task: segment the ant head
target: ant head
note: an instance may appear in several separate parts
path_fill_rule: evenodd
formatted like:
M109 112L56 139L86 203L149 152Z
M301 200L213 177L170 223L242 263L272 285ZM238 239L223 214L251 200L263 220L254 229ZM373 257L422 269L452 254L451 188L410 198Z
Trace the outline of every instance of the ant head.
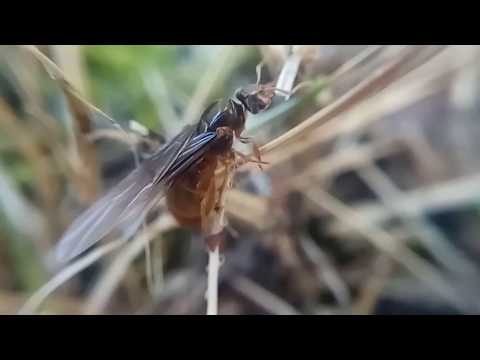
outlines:
M255 114L264 111L270 107L272 100L275 94L275 89L273 85L251 85L242 89L238 89L235 94L235 96L245 107L250 113Z

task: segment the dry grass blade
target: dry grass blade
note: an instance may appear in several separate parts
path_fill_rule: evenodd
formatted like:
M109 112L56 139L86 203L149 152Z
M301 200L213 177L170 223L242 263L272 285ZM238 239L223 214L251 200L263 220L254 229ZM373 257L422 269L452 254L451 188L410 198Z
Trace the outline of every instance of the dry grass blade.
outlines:
M377 301L388 281L395 267L395 264L391 258L385 254L381 254L374 264L372 277L366 281L365 285L361 289L357 300L352 307L352 314L367 315L371 314Z
M402 198L404 195L388 177L383 171L373 164L369 164L364 168L358 170L359 175L380 198L385 208L385 212L392 212L392 216L399 216L403 224L408 228L410 233L417 235L420 241L428 248L430 252L437 260L441 264L453 274L471 274L475 279L479 276L477 268L471 261L456 250L455 246L451 245L438 230L437 230L421 215L415 218L408 217L397 209L397 203L394 199Z
M352 58L343 64L329 77L332 82L345 74L351 71L369 58L373 56L385 48L385 45L369 45L368 47Z
M288 93L292 91L295 80L302 60L301 56L293 54L286 61L283 67L281 72L278 77L276 84L276 88L280 89ZM286 101L291 95L283 95L282 92L277 91L275 95L281 95L285 96Z
M478 186L480 179L480 174L475 174L471 176L467 176L431 186L418 188L408 192L403 192L401 196L392 198L398 212L409 218L419 217L427 213L439 212L453 208L459 208L473 204L480 200L480 193ZM356 212L369 219L371 223L377 226L391 219L391 214L385 211L384 206L373 203L367 203L353 208ZM331 225L332 229L342 227L341 222L339 221Z
M163 292L165 285L165 278L164 259L165 255L163 249L165 243L158 243L152 242L149 243L151 250L150 270L152 273L153 282L152 283L153 295L157 297L159 293Z
M234 289L269 313L275 315L301 315L295 308L278 297L262 287L245 277L241 276L236 276L230 283Z
M292 129L260 148L261 153L265 154L277 148L282 145L300 138L321 124L333 118L349 109L362 100L382 89L387 86L396 78L396 74L400 67L412 58L420 50L415 48L408 48L401 53L396 59L392 60L383 66L366 79L346 93L333 103L321 110Z
M302 96L294 99L276 107L265 113L261 114L252 115L250 121L247 121L246 128L248 132L254 134L261 128L272 120L285 113L291 111L295 108L299 108L305 100L319 93L327 87L335 85L336 81L343 76L354 70L361 64L384 48L383 46L370 46L345 63L331 75L327 78L319 78L313 81L304 81L293 87L297 74L306 54L302 54L302 52L295 53L286 58L277 80L276 87L287 92L285 93L277 91L275 95L282 95L287 100L301 88L307 87L308 91Z
M259 230L267 230L271 225L269 214L270 214L269 202L267 198L263 198L259 196L250 194L237 189L231 189L228 193L227 210L229 215Z
M440 275L438 271L424 261L417 255L398 241L389 233L372 225L370 221L345 205L323 190L318 188L305 191L305 193L314 205L330 213L346 226L350 227L370 241L376 247L387 254L407 269L415 276L422 281L434 291L457 308L469 312L471 304L468 304L462 296L458 294L457 289L446 281L444 277Z
M0 127L4 133L13 139L16 139L15 144L19 151L31 165L35 174L36 181L35 185L38 189L43 205L47 209L51 209L55 201L55 189L58 185L58 180L54 175L50 164L47 158L43 154L43 152L36 138L27 127L24 126L22 122L18 120L10 106L2 99L0 99Z
M17 185L9 175L0 162L0 192L3 196L0 196L0 207L2 216L6 216L8 220L22 235L34 240L38 239L41 233L43 236L46 232L46 224L41 212L23 195ZM28 217L24 216L29 213Z
M222 84L237 61L240 55L239 48L235 46L224 46L216 61L209 67L202 78L199 82L190 102L185 112L182 120L182 124L189 124L198 119L206 104L215 88Z
M120 282L128 268L134 259L145 249L145 245L154 239L157 235L174 227L175 223L172 217L168 216L162 216L152 224L148 226L133 239L128 244L117 256L98 282L92 292L84 308L84 313L89 314L96 314L101 313Z
M63 71L80 94L87 96L86 77L80 45L52 45L50 47L55 58L59 66Z
M351 302L351 295L348 287L326 255L310 238L304 238L299 242L305 252L317 266L318 270L318 277L323 280L332 293L334 295L340 306L347 307Z
M436 54L431 60L427 61L398 80L387 89L364 101L355 108L342 114L341 121L327 121L309 133L303 141L294 142L285 147L279 148L269 154L268 162L273 166L278 166L298 155L309 151L312 147L343 135L359 131L388 115L396 112L419 101L439 92L448 85L453 76L466 67L474 65L477 57L475 53L456 62L451 61L455 56L454 49L447 48ZM330 113L330 107L336 104L337 101L321 110L305 121L312 119L325 112ZM264 147L269 150L270 143ZM278 138L271 142L278 143Z
M58 81L65 95L70 112L74 121L72 123L72 131L70 131L70 140L71 138L70 150L73 156L72 161L73 168L75 175L73 179L80 196L85 201L91 202L96 198L98 190L98 172L95 147L85 138L92 130L93 126L91 120L90 107L86 107L86 102L72 86L58 66L44 55L34 46L25 46L44 66L53 78Z
M122 240L118 240L106 244L92 251L67 267L60 272L48 282L32 295L19 311L18 313L23 315L35 313L41 305L53 292L70 279L99 259L123 245L125 242Z
M167 138L173 138L178 132L181 129L182 123L175 110L174 104L170 98L168 89L164 77L159 71L152 70L147 74L143 74L143 81L145 90L151 101L154 105L159 118L164 120L161 125L165 132L164 136Z
M97 112L108 120L114 127L128 135L128 134L120 124L108 115L98 108L83 98L73 87L66 76L60 68L51 60L40 51L36 46L32 45L23 45L22 47L28 51L40 61L52 78L60 81L62 86L67 93L74 97L84 105L92 111Z
M76 176L73 178L76 183L76 187L80 192L80 197L86 201L93 201L97 196L99 185L99 178L96 155L96 149L94 145L88 141L88 135L93 131L91 121L89 109L85 107L84 103L80 101L67 90L65 93L70 111L75 121L73 126L74 140L71 147L72 151L76 155L73 162Z
M71 161L74 174L73 180L80 191L80 196L86 201L92 201L96 198L98 189L98 172L95 147L88 141L88 137L93 131L92 116L92 112L99 114L110 122L114 127L122 132L128 137L132 136L116 121L86 100L74 87L61 69L35 46L31 45L21 46L31 53L45 68L52 78L56 80L60 85L66 97L70 109L74 119L71 150L74 155ZM138 165L138 157L133 145L134 139L129 143L136 162Z
M353 148L347 148L339 150L324 158L318 160L314 162L303 171L291 178L288 182L289 187L300 189L305 188L319 182L324 181L344 171L355 169L361 167L370 162L389 155L393 155L400 152L405 147L398 143L388 142L390 143L375 143L367 145L360 145Z
M91 133L88 137L89 141L93 142L104 139L117 140L115 141L123 142L131 146L135 146L138 142L134 137L127 135L116 130L108 129L98 129Z
M146 243L144 248L145 256L145 270L147 285L147 287L151 295L154 296L155 290L155 276L153 266L153 262L151 244L149 241L148 243ZM144 221L143 228L145 228L145 223Z
M87 101L82 78L78 52L69 64L68 47L26 45L6 47L0 55L0 91L8 101L5 108L0 101L0 147L4 149L6 169L0 168L1 203L6 209L0 237L8 239L0 250L0 296L11 293L13 277L18 275L18 294L35 292L18 312L24 314L68 311L55 306L56 301L77 288L64 283L71 279L89 294L79 297L72 312L84 314L243 314L250 312L280 315L318 314L427 313L480 313L476 237L479 230L480 174L477 116L480 47L445 45L350 45L268 46L260 49L279 90L270 110L248 115L243 135L260 144L266 172L257 173L254 156L237 156L237 166L230 168L230 159L220 157L203 201L190 212L200 215L202 236L194 236L198 241L184 243L191 229L164 233L177 225L165 208L150 212L150 222L130 237L100 245L53 275L40 274L32 260L45 260L42 269L51 267L48 251L38 252L27 240L50 242L63 228L64 215L74 211L79 189L97 181L95 148L101 150L105 183L115 183L133 164L126 147L133 148L136 160L144 159L187 123L194 124L213 97L231 97L230 85L253 77L255 47L226 45L206 48L89 47L85 53L94 91L120 113L142 119L158 115L163 134L112 119ZM43 224L45 235L27 225L30 217L17 214L32 212ZM45 200L44 191L56 191L49 209L41 209L37 199ZM96 261L103 264L94 273L71 278ZM128 93L128 105L123 97L111 84L120 80ZM244 172L235 174L240 166L253 166ZM249 151L235 140L236 150ZM35 278L28 283L23 269ZM18 247L25 238L28 251ZM56 186L45 176L52 172ZM197 181L193 172L184 179ZM309 86L300 92L293 91L301 85ZM12 258L9 246L16 246ZM222 255L225 241L226 260Z
M48 309L43 310L41 314L52 315L57 314L80 315L79 311L82 300L71 296L58 296L50 300ZM25 297L23 294L15 293L7 291L2 291L0 294L0 315L8 315L15 314L20 306L24 303Z
M284 180L280 181L274 197L280 197L293 189L302 190L313 186L325 181L330 178L343 171L362 167L373 159L381 158L381 157L394 154L402 150L403 147L396 143L376 143L378 144L365 145L359 146L353 149L348 148L334 153L326 158L315 161L303 171L296 175ZM230 216L260 231L267 231L275 225L275 220L271 215L271 206L269 198L256 195L237 189L231 189L228 193L227 211ZM285 183L284 187L280 186Z

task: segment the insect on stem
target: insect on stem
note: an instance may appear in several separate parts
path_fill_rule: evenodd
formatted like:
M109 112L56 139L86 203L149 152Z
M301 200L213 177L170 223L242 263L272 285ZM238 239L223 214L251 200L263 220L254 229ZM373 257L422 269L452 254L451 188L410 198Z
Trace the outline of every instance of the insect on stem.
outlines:
M209 253L207 300L207 314L218 314L218 272L221 265L220 256L225 236L226 219L225 214L225 194L233 182L237 159L233 144L235 139L253 144L255 160L245 156L244 161L262 164L258 148L250 139L242 137L248 115L266 111L271 105L277 89L270 84L261 85L261 63L257 68L257 82L244 88L238 89L228 101L224 108L212 114L216 103L208 106L197 122L185 126L183 130L149 157L145 159L127 176L76 219L65 233L57 246L56 257L59 262L65 263L82 254L97 243L108 234L115 231L125 238L131 238L141 228L148 213L165 197L168 209L179 225L199 230L206 236ZM150 290L154 287L150 248L146 248L147 280ZM97 301L101 304L104 299L101 295Z

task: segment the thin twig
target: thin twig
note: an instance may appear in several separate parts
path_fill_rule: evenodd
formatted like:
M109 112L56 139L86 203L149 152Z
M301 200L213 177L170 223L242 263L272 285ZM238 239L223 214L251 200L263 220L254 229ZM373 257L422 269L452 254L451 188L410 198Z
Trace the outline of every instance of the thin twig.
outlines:
M207 308L207 315L217 315L218 311L218 275L220 264L219 246L216 246L214 251L209 251L208 272L207 290L206 294Z
M231 182L234 171L230 171L225 175L229 178L225 182L225 186L220 189L220 197L215 205L221 210L213 212L206 221L207 226L205 227L207 244L209 239L214 239L215 244L213 251L209 245L208 257L209 257L207 272L207 289L206 293L207 309L207 315L216 315L218 312L218 274L221 263L220 262L220 246L222 241L224 241L223 231L226 225L225 210L225 206L227 190Z

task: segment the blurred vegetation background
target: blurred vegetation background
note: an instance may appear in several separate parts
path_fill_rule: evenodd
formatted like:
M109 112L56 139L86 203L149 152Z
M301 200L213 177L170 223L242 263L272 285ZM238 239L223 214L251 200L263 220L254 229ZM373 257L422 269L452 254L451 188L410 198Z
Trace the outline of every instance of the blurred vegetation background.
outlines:
M201 237L186 229L158 225L158 219L169 216L161 209L150 215L151 265L143 252L145 239L138 236L126 245L113 236L66 269L56 269L51 258L52 249L69 224L102 193L136 166L132 148L141 161L188 123L194 122L212 101L231 97L235 89L256 82L255 66L263 60L262 82L275 81L287 65L293 65L292 81L310 84L289 99L278 97L268 112L248 118L247 131L264 150L264 160L270 163L263 172L252 166L241 169L229 198L228 214L231 228L220 276L220 314L451 314L480 313L478 217L480 150L478 46L369 46L365 45L255 46L0 46L0 313L109 314L205 314L206 254ZM151 131L148 136L130 128L132 119ZM154 281L149 282L148 267L153 267Z

